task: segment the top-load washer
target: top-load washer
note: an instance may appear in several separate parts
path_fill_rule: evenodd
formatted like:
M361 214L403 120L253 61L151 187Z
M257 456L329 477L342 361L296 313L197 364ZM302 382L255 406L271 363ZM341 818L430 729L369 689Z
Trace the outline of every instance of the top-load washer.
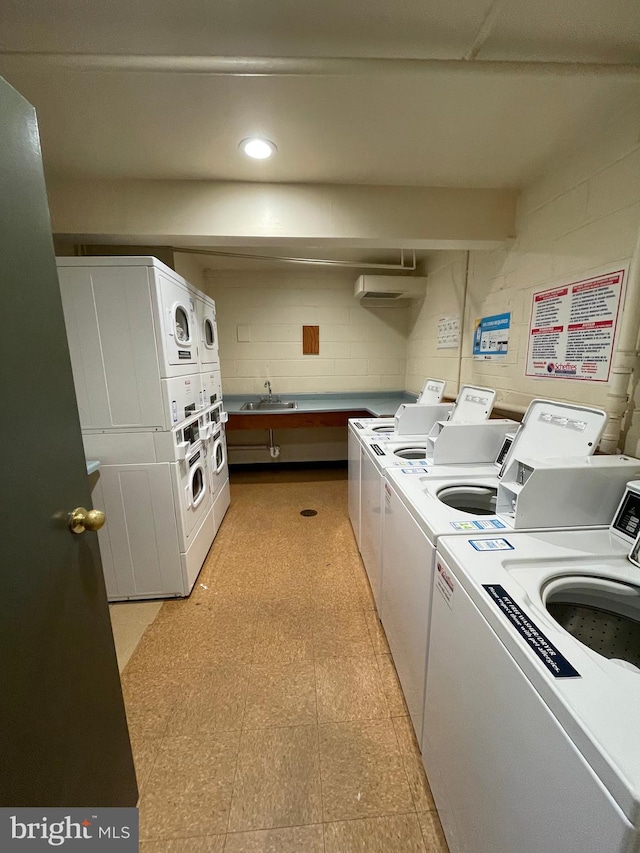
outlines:
M422 746L423 758L451 853L635 853L640 847L640 573L638 562L640 519L640 482L631 483L627 488L609 529L539 533L512 532L499 537L469 536L442 537L438 544L438 568L434 590Z
M601 410L536 399L530 406L497 476L457 477L442 479L428 473L429 467L390 467L386 469L382 547L382 580L380 613L417 736L421 737L424 690L428 645L428 626L437 541L441 535L473 532L504 531L512 528L510 517L496 514L496 502L501 476L523 452L547 459L557 452L583 455L564 463L565 473L559 479L562 484L543 503L547 515L542 527L585 526L606 525L627 481L635 477L640 463L627 457L589 457L597 445L607 417ZM580 500L572 504L562 501L569 484L581 483ZM518 495L529 505L528 493L539 480L532 480ZM557 479L552 467L547 467L547 475ZM449 503L440 499L444 492Z
M453 404L440 404L446 385L446 380L428 378L417 398L415 403L401 404L400 408L406 405L413 407L418 406L434 406L439 404L443 405L441 417L445 417L453 408ZM397 422L394 417L360 418L350 420L355 426L360 436L378 435L386 433L392 433L397 427ZM428 429L424 428L422 424L418 424L421 428L417 430L418 434L427 433Z
M426 436L407 436L404 441L399 441L397 435L363 439L361 452L360 525L359 549L367 572L376 604L380 607L380 597L382 566L382 551L385 469L391 467L403 467L414 466L417 473L422 473L441 478L460 477L463 471L465 477L485 476L490 472L495 476L513 438L513 431L520 425L516 422L507 419L487 421L477 424L466 445L460 448L461 454L467 461L467 465L433 466L425 469ZM477 464L468 463L473 459Z
M463 386L454 405L436 402L442 395L445 384L444 380L427 379L421 395L423 402L419 404L401 404L393 418L351 419L348 424L348 503L349 515L358 546L361 550L362 538L362 465L363 443L369 436L391 439L408 436L426 436L436 423L446 418L482 421L489 417L496 393L490 389L481 389L470 386ZM480 391L485 405L477 405ZM487 459L492 460L495 454L488 454Z
M219 351L217 333L215 301L204 293L196 293L195 300L198 347L200 364L202 373L208 371L214 366L219 365Z

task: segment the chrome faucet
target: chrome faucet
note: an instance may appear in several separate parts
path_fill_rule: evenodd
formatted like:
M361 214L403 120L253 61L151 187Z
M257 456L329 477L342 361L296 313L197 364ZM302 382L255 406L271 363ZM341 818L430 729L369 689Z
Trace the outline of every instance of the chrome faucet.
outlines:
M268 389L268 401L272 403L272 395L271 384L269 380L268 380L264 383L264 387Z

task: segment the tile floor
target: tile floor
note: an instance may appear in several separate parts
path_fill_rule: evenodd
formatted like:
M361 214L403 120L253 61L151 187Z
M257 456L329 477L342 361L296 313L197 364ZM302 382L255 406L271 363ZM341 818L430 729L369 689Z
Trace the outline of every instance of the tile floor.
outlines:
M232 476L232 504L190 599L165 603L129 661L122 677L139 782L142 853L201 853L446 853L447 849L385 639L348 520L346 471L327 475L317 471L285 477L245 474ZM299 515L306 507L318 510L314 518Z

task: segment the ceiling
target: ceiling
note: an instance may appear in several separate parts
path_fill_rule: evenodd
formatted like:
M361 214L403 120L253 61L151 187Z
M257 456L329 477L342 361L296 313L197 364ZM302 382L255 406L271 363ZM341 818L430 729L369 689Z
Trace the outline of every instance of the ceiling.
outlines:
M203 180L515 188L525 186L619 111L640 106L640 3L627 0L404 0L401 4L382 0L145 0L0 0L0 72L37 108L46 174L60 178ZM244 71L252 71L251 57L291 57L290 67L272 74L222 73L212 57L246 57ZM249 135L264 135L276 142L278 153L270 162L251 162L238 151L238 142ZM594 63L625 66L622 70L587 67L562 68L548 63ZM335 65L336 58L352 58L349 67ZM195 67L188 68L188 57L201 57ZM146 57L146 70L139 70L139 57ZM102 56L103 68L95 69L95 57Z

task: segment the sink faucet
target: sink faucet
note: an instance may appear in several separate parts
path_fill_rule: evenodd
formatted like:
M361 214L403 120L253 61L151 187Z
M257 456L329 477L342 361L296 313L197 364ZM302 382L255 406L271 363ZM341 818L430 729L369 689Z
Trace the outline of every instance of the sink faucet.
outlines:
M268 401L271 402L272 400L272 395L271 384L269 380L268 380L264 383L264 387L268 389Z

